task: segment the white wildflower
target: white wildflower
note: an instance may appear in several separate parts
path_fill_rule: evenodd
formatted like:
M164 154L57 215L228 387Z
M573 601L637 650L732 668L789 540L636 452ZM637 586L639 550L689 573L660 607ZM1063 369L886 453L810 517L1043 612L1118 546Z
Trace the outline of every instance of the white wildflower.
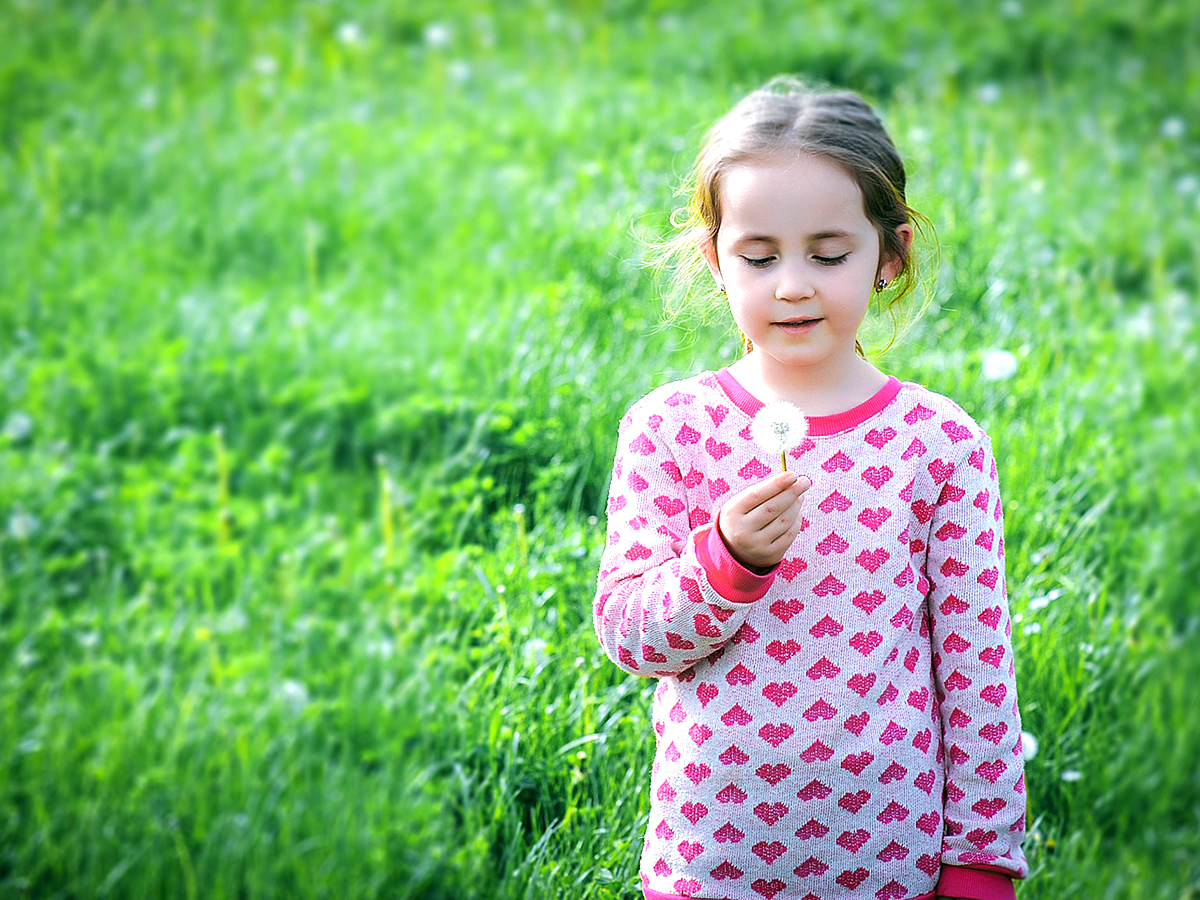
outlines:
M349 46L355 46L361 44L363 40L363 34L359 25L354 22L346 22L339 25L337 32L337 39L343 44Z
M793 404L782 400L777 400L765 404L753 418L750 428L753 440L763 448L780 455L784 470L786 471L786 454L788 450L800 444L808 433L808 422L803 412Z
M1062 773L1061 777L1063 781L1070 782L1074 782L1079 781L1082 777L1082 773L1076 770L1067 770Z
M18 540L25 540L37 532L40 522L35 516L22 512L17 512L10 516L8 524L8 531L11 537Z
M424 32L424 38L425 42L429 47L437 49L443 48L449 45L452 38L452 34L449 26L444 23L435 22L428 25Z
M1023 634L1028 635L1041 633L1042 627L1041 622L1031 622L1023 628Z
M252 65L255 73L263 77L270 77L274 75L278 72L278 61L272 56L263 54L255 57Z
M0 431L16 444L29 438L33 430L33 419L26 413L16 409L8 415Z
M1177 116L1171 116L1164 120L1161 125L1161 135L1165 138L1174 140L1183 137L1186 130L1186 124L1184 118Z
M447 74L451 82L458 84L462 84L469 80L471 73L471 69L469 64L462 60L454 60L447 66Z
M1021 731L1021 741L1022 753L1024 760L1028 761L1036 757L1038 750L1038 742L1034 735L1026 731Z
M300 713L308 703L309 699L308 692L304 684L296 680L287 679L277 688L277 695L282 702L289 707L293 713Z
M976 97L981 103L988 104L994 103L1000 99L1002 94L1000 86L993 82L987 82L980 85L976 91Z
M985 356L983 362L983 377L988 381L1005 380L1011 377L1016 373L1018 366L1017 360L1014 354L1006 350L991 350Z

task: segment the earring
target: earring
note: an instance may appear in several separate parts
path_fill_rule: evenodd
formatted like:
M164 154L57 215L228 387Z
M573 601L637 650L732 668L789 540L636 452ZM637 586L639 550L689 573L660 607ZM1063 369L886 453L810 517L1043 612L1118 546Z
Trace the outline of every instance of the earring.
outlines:
M881 292L886 287L887 283L884 278L881 277L877 283L876 288L877 292Z
M717 286L721 293L726 293L726 289L723 282L717 282Z

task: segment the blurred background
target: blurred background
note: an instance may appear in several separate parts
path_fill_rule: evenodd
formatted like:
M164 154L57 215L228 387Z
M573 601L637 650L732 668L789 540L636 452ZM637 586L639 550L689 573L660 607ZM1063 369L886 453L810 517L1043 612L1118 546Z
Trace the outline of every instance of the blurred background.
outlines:
M0 19L0 897L635 898L653 747L648 708L654 681L624 675L599 651L590 618L617 424L628 404L657 384L734 360L738 334L719 304L667 320L644 241L662 237L704 130L744 93L781 71L860 91L876 104L909 167L909 201L937 226L924 252L931 309L876 365L953 397L993 435L1005 500L1008 578L1023 722L1038 748L1028 763L1030 898L1193 897L1200 893L1200 603L1200 479L1195 396L1200 188L1200 15L1192 3L1096 0L945 2L378 2L4 0Z

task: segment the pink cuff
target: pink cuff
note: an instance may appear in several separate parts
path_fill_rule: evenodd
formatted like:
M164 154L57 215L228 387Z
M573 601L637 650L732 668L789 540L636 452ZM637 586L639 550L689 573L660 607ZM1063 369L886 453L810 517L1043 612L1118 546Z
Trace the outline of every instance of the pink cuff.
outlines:
M756 601L766 594L774 580L778 567L773 567L768 573L760 575L747 569L733 557L720 535L715 519L711 526L698 529L695 535L695 547L698 559L705 570L710 584L723 597L733 602L747 603Z
M1002 871L961 866L942 865L936 891L938 896L973 898L977 900L1015 900L1016 895L1011 874Z

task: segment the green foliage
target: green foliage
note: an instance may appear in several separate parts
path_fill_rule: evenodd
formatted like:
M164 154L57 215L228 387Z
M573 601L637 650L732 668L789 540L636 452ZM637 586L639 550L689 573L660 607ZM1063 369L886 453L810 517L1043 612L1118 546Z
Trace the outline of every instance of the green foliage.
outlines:
M652 754L648 682L623 675L597 648L590 617L617 422L629 403L657 383L732 361L737 338L721 314L665 324L640 237L663 237L677 186L706 127L747 89L784 70L862 91L876 101L909 167L909 200L937 225L937 247L926 246L932 309L878 365L952 396L993 435L1006 504L1008 579L1024 726L1040 743L1028 765L1030 897L1194 897L1200 889L1200 731L1191 705L1199 678L1200 480L1194 388L1198 341L1200 19L1188 4L1062 2L747 4L573 0L569 3L89 2L12 0L0 11L0 515L0 897L635 898ZM980 378L986 354L999 347L1015 353L1018 372L1003 382Z

